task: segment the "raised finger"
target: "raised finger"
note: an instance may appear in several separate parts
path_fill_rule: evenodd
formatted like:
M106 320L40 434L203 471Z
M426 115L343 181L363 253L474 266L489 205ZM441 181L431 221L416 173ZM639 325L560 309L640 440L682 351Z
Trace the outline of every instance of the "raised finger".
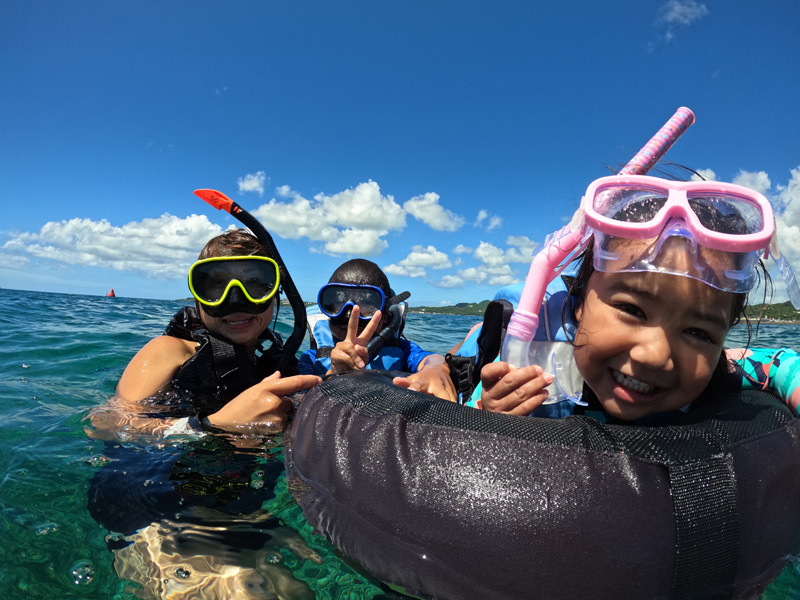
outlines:
M355 342L361 345L366 345L371 339L373 335L377 330L381 322L382 314L380 310L377 310L374 314L367 325L359 335Z
M357 304L352 308L348 323L345 341L352 343L355 343L358 335L358 330L360 310Z
M313 375L295 375L297 376L288 377L273 381L265 382L265 390L270 393L281 396L308 389L322 382L320 377Z

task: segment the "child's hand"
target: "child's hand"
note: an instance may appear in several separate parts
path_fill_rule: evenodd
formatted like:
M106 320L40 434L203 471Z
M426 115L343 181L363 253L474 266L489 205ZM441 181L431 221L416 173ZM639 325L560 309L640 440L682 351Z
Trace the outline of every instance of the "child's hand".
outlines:
M369 360L366 346L381 323L382 314L380 310L376 311L370 321L360 334L358 332L360 309L357 305L352 309L347 328L347 333L344 340L337 343L331 353L331 370L328 372L336 374L365 368Z
M457 402L458 398L455 387L450 376L449 367L445 364L426 364L421 370L405 377L394 377L393 383L401 387L430 394L445 400L453 402Z
M228 431L240 431L250 433L270 434L282 431L294 404L286 396L308 389L321 382L321 378L311 375L300 375L281 379L278 371L256 384L249 388L231 400L221 409L207 418L212 426Z
M539 366L531 366L515 369L505 362L495 362L485 365L481 370L482 393L479 406L485 410L520 415L527 415L540 406L548 397L548 393L545 388L553 382L553 376L543 372Z

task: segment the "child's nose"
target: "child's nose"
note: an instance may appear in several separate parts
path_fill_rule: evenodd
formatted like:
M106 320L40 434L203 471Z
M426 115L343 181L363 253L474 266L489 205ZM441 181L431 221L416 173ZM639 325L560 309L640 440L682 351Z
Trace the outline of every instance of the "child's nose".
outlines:
M642 329L634 335L633 344L630 354L632 360L643 365L663 370L671 370L674 366L673 359L672 344L667 334L661 328L655 327L647 327Z

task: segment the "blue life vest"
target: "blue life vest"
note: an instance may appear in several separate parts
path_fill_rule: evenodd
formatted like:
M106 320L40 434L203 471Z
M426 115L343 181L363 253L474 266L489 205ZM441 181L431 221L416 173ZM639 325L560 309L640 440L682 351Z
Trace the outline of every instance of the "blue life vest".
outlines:
M328 318L319 311L318 307L312 306L307 309L308 325L312 339L311 348L303 353L300 359L299 369L301 373L308 373L313 369L313 374L324 375L331 367L330 352L339 340L334 338L330 329ZM410 372L414 372L422 359L433 353L422 350L417 344L400 337L399 332L392 343L384 344L373 360L368 363L366 369Z

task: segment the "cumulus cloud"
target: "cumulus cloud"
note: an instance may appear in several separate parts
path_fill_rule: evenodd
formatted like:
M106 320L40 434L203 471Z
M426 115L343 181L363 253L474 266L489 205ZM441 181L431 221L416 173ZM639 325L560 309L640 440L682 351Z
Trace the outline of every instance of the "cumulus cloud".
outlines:
M376 256L388 247L388 243L380 237L389 233L384 230L366 230L348 229L341 232L336 239L325 244L326 251L333 254L341 254L356 255L364 257Z
M446 275L437 281L432 281L430 282L433 286L443 288L459 288L464 286L464 281L461 277L454 275Z
M129 223L120 227L114 226L105 220L75 219L46 223L38 233L11 234L2 249L14 253L23 253L64 263L104 267L122 271L135 270L153 279L167 279L184 276L189 266L195 259L198 251L210 238L223 232L220 227L211 223L205 215L193 215L183 218L165 214L158 218Z
M503 222L502 218L496 215L494 215L489 218L489 221L486 227L486 231L491 231L498 228L502 226L502 222Z
M257 171L255 174L246 174L243 178L239 177L237 181L239 193L243 194L247 192L253 192L258 193L259 196L262 196L264 191L264 185L266 181L266 175L264 171Z
M765 171L753 172L741 171L733 178L733 183L752 189L766 195L769 191L771 184L769 177Z
M491 231L502 226L503 219L496 215L490 215L486 210L482 209L479 211L475 221L474 226L483 228L487 231Z
M470 251L473 257L480 262L480 266L458 269L455 275L446 275L439 280L430 282L438 287L462 287L469 283L494 286L499 287L515 283L520 280L515 274L509 263L514 262L530 263L530 254L537 244L525 236L510 236L506 241L510 247L505 250L487 242L481 241L475 249L471 251L463 246L459 246L460 252Z
M323 242L323 251L331 254L342 255L377 256L388 246L384 238L389 232L403 229L406 225L405 210L390 196L383 196L377 183L370 181L333 195L318 194L310 201L287 186L278 187L278 195L288 201L273 199L253 212L269 230L282 237L290 239L306 238L314 242Z
M673 26L677 25L684 26L690 25L708 15L709 11L705 4L696 2L695 0L670 0L661 6L659 18L662 22Z
M522 235L518 236L509 236L505 242L509 247L505 254L506 261L517 263L530 263L534 252L537 248L538 242L532 240L526 236Z
M446 209L439 204L439 195L435 193L430 192L425 194L414 197L404 203L403 207L405 211L437 231L445 231L454 232L464 225L464 218Z
M698 22L708 15L709 11L706 5L695 0L669 0L659 8L657 23L666 29L663 35L663 41L669 43L674 39L679 29L688 27Z
M425 247L421 245L414 245L408 256L397 263L388 265L384 270L389 274L420 278L425 277L428 269L438 270L452 267L452 264L446 254L438 250L432 245Z
M777 215L776 220L780 249L794 267L796 274L800 276L800 165L791 171L791 178L786 186L778 186L776 198L774 203L783 207L781 214Z

